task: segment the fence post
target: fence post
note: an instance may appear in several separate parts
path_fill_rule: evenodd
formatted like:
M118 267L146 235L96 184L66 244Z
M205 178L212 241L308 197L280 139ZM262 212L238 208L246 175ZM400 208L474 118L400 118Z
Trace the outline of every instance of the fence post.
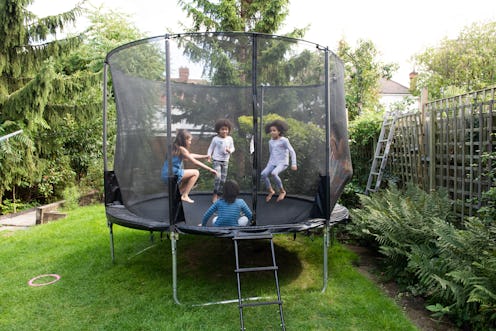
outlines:
M436 160L435 151L435 114L434 110L431 110L429 116L426 116L427 109L428 96L428 92L427 88L423 88L421 92L420 99L423 126L424 130L424 134L427 134L428 148L427 147L428 153L428 158L429 162L428 167L429 187L429 191L435 190L435 158Z

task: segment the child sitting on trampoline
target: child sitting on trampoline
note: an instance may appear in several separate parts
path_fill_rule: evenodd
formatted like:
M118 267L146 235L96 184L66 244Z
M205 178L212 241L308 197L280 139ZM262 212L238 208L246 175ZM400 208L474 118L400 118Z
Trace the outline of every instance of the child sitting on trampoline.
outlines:
M279 119L271 122L265 125L265 132L271 136L269 143L269 159L265 168L261 173L261 177L265 184L269 194L266 197L266 201L269 202L275 193L270 181L269 176L271 174L275 182L276 188L279 192L277 202L281 201L285 198L286 194L279 174L289 166L289 155L291 155L291 170L297 170L296 154L288 139L284 135L289 128L287 123Z
M189 196L191 190L199 178L199 169L184 169L183 160L189 161L196 165L201 167L215 175L218 175L215 169L209 167L197 159L207 159L209 155L202 155L188 152L192 141L192 134L185 129L178 129L172 148L172 170L174 175L177 176L177 182L179 185L179 191L181 195L181 200L190 203L195 203ZM166 160L162 168L161 177L164 182L168 182L168 160Z
M203 217L202 222L199 226L205 226L210 218L216 211L218 216L214 217L212 222L214 226L220 227L229 226L247 226L252 217L252 212L244 200L237 197L239 193L239 186L235 180L227 180L224 185L222 197L215 202L210 207L205 213ZM240 216L242 211L243 216Z
M235 151L233 140L229 134L232 130L233 126L230 120L226 119L219 119L215 124L215 130L218 134L213 137L207 152L210 161L212 158L213 167L217 172L214 182L214 187L212 200L213 204L218 198L222 191L222 187L226 180L230 155Z

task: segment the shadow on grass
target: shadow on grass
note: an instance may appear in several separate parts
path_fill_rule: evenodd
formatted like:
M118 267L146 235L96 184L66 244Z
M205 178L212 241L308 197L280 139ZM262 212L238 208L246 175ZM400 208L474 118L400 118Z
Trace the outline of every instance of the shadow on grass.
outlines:
M205 302L229 300L237 298L236 265L233 239L190 235L181 235L177 243L177 289L180 303L195 304ZM126 229L114 234L115 253L116 257L115 268L131 268L126 272L146 281L146 277L162 277L162 287L169 287L172 291L172 268L171 243L165 234L161 241L159 236L155 236L155 242L151 245L146 232ZM281 287L294 282L300 275L303 269L299 256L291 246L292 240L285 240L286 235L277 235L274 241L276 263L279 267L278 272L279 283ZM239 243L239 255L240 267L263 267L272 265L272 259L269 240L256 240L254 241L243 241ZM275 278L273 271L262 271L241 274L242 297L276 296Z

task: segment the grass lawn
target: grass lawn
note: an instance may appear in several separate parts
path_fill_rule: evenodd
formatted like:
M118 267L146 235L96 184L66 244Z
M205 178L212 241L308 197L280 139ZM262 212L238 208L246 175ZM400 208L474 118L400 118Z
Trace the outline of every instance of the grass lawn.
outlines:
M220 305L198 306L194 304L238 298L234 271L235 265L232 240L203 236L181 235L178 242L178 298L182 305L174 303L172 291L171 241L156 234L152 247L148 232L114 226L114 235L116 260L113 265L110 257L109 236L103 205L95 205L68 211L68 218L22 231L1 231L0 237L0 330L240 330L238 303ZM294 240L292 235L275 235L276 253L285 321L287 330L417 330L393 300L384 295L377 286L354 269L352 263L357 256L336 243L329 251L329 282L326 291L322 294L322 237L299 235ZM243 309L246 330L280 330L277 305ZM244 296L268 296L275 298L274 276L272 272L243 275L242 286ZM268 242L254 242L241 246L243 266L270 265ZM56 274L61 277L57 282L44 286L29 286L28 282L33 278L45 274ZM35 281L35 285L53 280L46 277Z

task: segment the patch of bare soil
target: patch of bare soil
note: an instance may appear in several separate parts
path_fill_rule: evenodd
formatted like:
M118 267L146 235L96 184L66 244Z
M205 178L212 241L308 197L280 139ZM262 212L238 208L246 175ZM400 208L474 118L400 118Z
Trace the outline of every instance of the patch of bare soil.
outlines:
M347 248L354 252L360 257L357 268L361 273L373 281L390 297L403 309L411 321L422 331L460 331L460 329L453 325L449 321L433 319L430 315L432 313L425 308L426 304L422 298L416 297L406 293L401 292L396 283L392 281L390 282L385 282L378 277L379 269L380 257L373 252L363 247L350 245L346 245Z

